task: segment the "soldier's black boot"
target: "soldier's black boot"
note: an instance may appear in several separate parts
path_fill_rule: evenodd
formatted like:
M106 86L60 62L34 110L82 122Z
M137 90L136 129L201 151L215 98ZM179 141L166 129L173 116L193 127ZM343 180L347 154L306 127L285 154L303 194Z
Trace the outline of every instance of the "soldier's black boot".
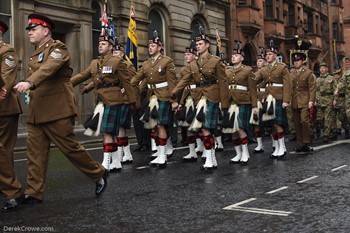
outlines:
M345 139L349 139L350 135L349 134L349 130L345 130Z
M321 135L321 131L319 127L317 125L316 130L316 136L318 139Z

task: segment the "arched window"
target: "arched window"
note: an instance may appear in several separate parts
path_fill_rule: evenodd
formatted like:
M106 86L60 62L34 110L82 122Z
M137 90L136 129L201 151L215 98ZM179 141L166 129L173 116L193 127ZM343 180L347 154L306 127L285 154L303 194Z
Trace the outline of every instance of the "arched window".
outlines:
M166 39L164 35L164 25L163 20L160 14L154 9L150 11L148 19L149 19L150 23L148 27L148 38L153 38L154 36L154 31L156 30L162 42L166 45Z
M191 41L192 39L195 40L195 37L200 34L199 29L199 28L201 25L204 30L204 33L205 31L206 33L205 28L202 22L197 19L194 19L191 24L191 32L192 30L191 37Z
M93 1L92 4L92 10L96 11L95 12L92 17L92 29L93 47L93 58L95 58L99 55L98 50L99 34L100 36L101 30L101 21L100 21L102 9L101 5L97 1Z
M0 19L4 22L9 26L9 29L14 28L12 27L11 26L11 2L13 1L0 1ZM12 30L9 30L9 31L3 35L3 40L8 43L11 43L10 38L10 33L8 33Z

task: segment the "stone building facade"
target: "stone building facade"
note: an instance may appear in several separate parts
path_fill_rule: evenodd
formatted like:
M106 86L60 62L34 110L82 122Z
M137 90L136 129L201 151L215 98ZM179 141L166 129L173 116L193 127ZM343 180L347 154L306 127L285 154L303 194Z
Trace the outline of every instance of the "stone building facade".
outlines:
M344 28L349 26L349 10L344 9L343 0L197 0L134 0L137 26L139 64L148 58L147 49L148 38L152 36L152 31L156 28L165 44L164 53L174 59L178 72L183 63L183 51L198 32L198 25L202 25L206 32L212 39L211 53L215 53L215 33L217 28L221 37L225 59L230 60L232 50L235 46L234 40L240 40L246 55L246 63L254 67L260 46L266 47L271 38L279 49L282 61L289 66L289 51L294 48L298 37L309 44L309 67L317 73L321 61L325 61L333 67L336 61L333 49L335 39L337 55L340 59L345 55ZM97 54L98 36L100 32L100 20L104 0L0 0L0 18L9 23L10 27L9 33L5 34L4 41L15 46L20 62L18 73L19 79L25 79L28 59L34 48L28 41L26 28L28 15L33 12L39 12L47 15L56 22L56 28L52 36L66 43L71 54L73 66L75 74L86 68ZM129 21L131 0L108 0L107 10L115 28L115 33L121 43L125 43ZM92 93L81 97L76 87L76 98L79 111L79 122L83 121L94 109L94 98ZM24 100L24 96L20 96L24 112L21 118L21 125L25 126L27 107ZM349 29L346 30L345 36L349 36Z

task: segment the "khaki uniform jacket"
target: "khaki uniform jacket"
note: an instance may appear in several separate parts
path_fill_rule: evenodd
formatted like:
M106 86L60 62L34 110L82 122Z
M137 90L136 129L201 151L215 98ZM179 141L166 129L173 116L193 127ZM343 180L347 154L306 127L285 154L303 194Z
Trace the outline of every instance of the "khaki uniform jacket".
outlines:
M283 64L276 62L273 66L269 67L268 65L260 69L260 70L261 71L256 73L256 78L254 79L258 80L262 79L266 84L266 91L264 96L264 100L270 93L276 100L283 100L283 102L285 102L289 103L291 99L292 87L292 83L290 78L289 77L289 73L287 68ZM278 87L271 85L275 83L276 84L281 84L284 86L282 87Z
M193 96L195 103L198 103L202 96L205 96L209 101L213 103L217 103L221 102L221 108L229 108L229 92L225 72L225 68L219 57L207 53L207 54L202 57L203 58L199 57L198 61L192 61L190 64L190 72L184 75L181 79L176 87L173 91L173 93L177 94L184 88L188 85L195 83L198 85L202 82L206 82L207 81L200 72L199 69L206 75L213 84L209 86L199 86L193 91ZM199 61L202 60L202 62Z
M318 106L323 107L332 107L333 105L334 95L336 91L337 85L336 81L331 75L327 74L326 76L320 76L316 81L316 101Z
M308 108L308 104L309 102L313 102L314 103L316 99L316 81L311 70L308 69L303 67L304 68L301 68L300 72L297 71L290 73L290 75L293 85L291 108L295 109L302 108Z
M254 107L257 107L257 94L256 85L254 79L255 77L251 67L246 66L244 65L239 66L241 67L235 68L234 67L226 69L226 76L229 87L230 98L232 98L235 103L238 104L251 104L253 108ZM242 86L247 87L248 91L236 89L237 84Z
M3 42L0 42L0 83L1 83L0 87L4 87L7 91L6 98L2 101L0 101L0 116L7 116L20 114L22 112L17 94L13 87L15 83L17 75L17 64L18 60L14 50L11 46L8 45Z
M177 82L176 77L175 66L173 60L169 57L163 55L159 55L152 65L151 57L143 63L141 68L133 78L131 82L134 87L140 84L140 81L142 81L143 85L151 85L151 90L149 87L147 93L147 98L154 94L157 96L158 100L166 102L170 101L171 102L176 102L176 100L171 100L170 97L172 91L175 87ZM166 82L168 83L166 87L156 88L152 85L161 83Z
M255 83L257 88L257 97L260 102L262 102L264 98L266 89L266 84L263 80L261 76L260 76L261 78L259 80L255 79ZM255 72L255 78L257 77L259 72L260 72L260 68L259 70Z
M184 88L180 99L180 104L184 105L185 103L186 98L189 96L193 96L194 89L190 89L189 86L188 86ZM181 67L180 74L180 80L187 74L191 72L191 70L189 64L185 65L186 66ZM194 84L194 80L193 82L189 84L189 85Z
M44 123L61 119L77 115L74 99L73 87L70 81L72 70L70 56L65 44L57 40L50 39L50 40L40 47L36 48L29 60L28 67L28 76L27 80L33 83L36 87L35 89L30 91L30 99L28 113L28 122L32 124Z
M94 84L95 90L95 94L104 104L111 105L124 104L124 97L120 90L122 86L125 90L129 103L136 103L135 95L132 87L130 83L130 78L128 74L127 65L125 61L122 58L116 57L109 53L110 54L101 57L92 61L87 69L78 74L71 78L71 81L74 86L91 78ZM116 85L112 86L98 88L102 85Z

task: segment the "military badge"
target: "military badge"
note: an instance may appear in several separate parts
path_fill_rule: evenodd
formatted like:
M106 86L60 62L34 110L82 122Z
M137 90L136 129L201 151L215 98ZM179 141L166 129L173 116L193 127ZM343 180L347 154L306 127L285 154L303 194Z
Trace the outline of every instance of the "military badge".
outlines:
M62 54L59 49L56 49L50 53L50 57L55 58L53 59L58 59L62 57Z
M14 57L10 56L9 57L5 58L5 64L10 67L14 67L15 65L15 60L14 62L13 58ZM11 57L12 57L12 59L10 58Z
M161 73L162 71L161 67L159 67L158 72Z
M43 53L40 53L38 56L38 62L42 62L43 61L43 57L44 57Z
M108 74L106 73L112 73L112 67L110 66L103 66L102 71L102 73Z

